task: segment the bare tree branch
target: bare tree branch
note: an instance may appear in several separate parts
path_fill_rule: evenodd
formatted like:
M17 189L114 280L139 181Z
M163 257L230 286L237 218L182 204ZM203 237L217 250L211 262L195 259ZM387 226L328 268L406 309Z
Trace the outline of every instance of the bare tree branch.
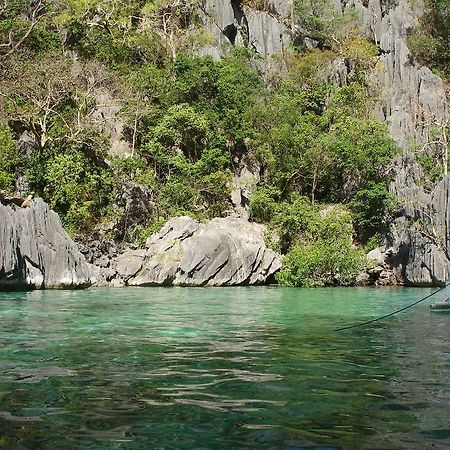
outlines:
M0 55L1 58L6 58L18 50L18 49L30 35L37 24L47 13L40 14L44 6L43 0L38 0L33 10L30 18L31 22L27 30L19 40L14 44L12 38L12 30L10 31L9 36L9 42L5 44L1 44L2 47L11 47L9 51L3 55ZM6 0L5 1L5 9L7 6Z

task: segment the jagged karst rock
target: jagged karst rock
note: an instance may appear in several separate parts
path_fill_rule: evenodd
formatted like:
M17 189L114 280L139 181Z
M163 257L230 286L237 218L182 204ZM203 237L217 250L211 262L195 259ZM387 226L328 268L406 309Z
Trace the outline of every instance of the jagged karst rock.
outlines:
M0 205L0 289L30 289L53 288L77 288L90 286L94 280L93 270L78 250L76 245L70 238L64 230L57 214L49 209L42 199L37 199L32 202L31 206L25 209L13 206Z
M124 119L120 117L120 112L122 105L120 101L115 98L108 92L105 90L96 93L96 103L97 105L93 117L99 124L101 131L110 137L110 143L108 153L116 156L125 157L132 155L133 151L129 143L124 140L123 133L125 127L125 123Z
M231 191L231 201L233 205L234 211L238 217L249 220L249 213L248 211L251 194L256 190L261 177L260 176L260 166L258 162L252 158L246 157L238 158L234 161L235 166L234 175L230 183Z
M282 18L265 11L255 11L245 6L244 11L248 26L248 45L258 57L255 61L259 69L264 73L269 74L284 69L284 63L281 57L290 47L293 36L291 29L286 26Z
M117 256L120 251L120 246L113 240L108 238L103 234L105 230L101 232L97 232L93 234L90 240L77 240L76 244L78 248L92 268L94 272L95 281L92 285L96 287L103 286L108 286L116 279L117 275L116 267L117 263Z
M372 250L367 254L367 259L372 262L377 264L377 265L382 267L384 265L385 261L385 257L381 248L376 248Z
M392 266L394 248L387 249L384 247L379 247L373 250L372 250L366 255L369 265L363 271L358 274L355 285L360 286L396 286L405 284L405 282L401 272Z
M147 250L128 250L119 256L117 262L117 270L119 278L125 280L128 285L137 286L166 285L193 286L221 286L265 284L281 266L280 256L265 246L263 237L264 229L262 225L250 223L245 220L231 217L214 219L207 223L200 223L188 217L178 217L168 221L160 232L153 235L146 241Z
M403 207L402 213L391 226L385 248L392 247L391 255L386 255L385 264L398 280L410 285L432 285L442 283L450 275L450 258L448 242L448 199L450 195L448 177L440 181L430 193L421 186L423 170L417 163L412 149L427 142L430 123L438 127L450 122L450 114L446 94L446 87L442 80L425 67L414 61L407 45L407 37L418 23L418 18L424 13L419 4L405 0L386 2L382 0L353 0L344 7L355 7L361 20L362 29L381 48L377 68L372 75L371 81L380 90L380 102L375 112L378 118L387 123L392 136L404 153L398 158L394 169L395 175L389 191L399 199ZM345 79L345 67L338 79Z
M441 284L448 279L450 272L450 175L447 175L438 183L433 191L428 194L418 187L412 184L403 188L403 210L400 218L395 221L388 237L388 242L392 245L391 254L387 258L389 265L394 268L397 277L403 278L406 284L423 286Z
M128 228L138 224L144 225L148 225L148 219L154 215L157 209L153 200L153 193L150 187L128 180L121 183L121 188L115 200L116 205L123 210L122 218L116 222L115 226L116 230L122 235L125 234Z
M108 238L100 232L97 232L92 235L90 240L77 240L76 243L78 248L85 258L87 262L99 267L110 267L112 262L119 252L119 245L113 240Z
M120 254L117 259L116 266L116 270L121 279L129 279L137 274L141 268L147 252L145 249L136 249L138 250L129 249L124 253Z
M262 73L269 74L284 68L284 63L281 57L290 46L293 36L291 19L292 1L273 0L269 2L267 10L257 10L242 4L238 1L226 0L205 0L200 12L203 27L214 39L216 43L198 49L198 54L209 55L216 59L220 59L233 46L244 46L250 49L256 56L254 63Z
M355 281L356 286L367 286L371 284L371 278L369 274L365 272L359 273Z
M385 274L390 271L392 275L383 277L389 279L382 284L389 284L393 277L408 285L421 286L428 286L441 284L448 279L450 272L450 176L448 175L439 182L431 193L427 193L412 182L406 180L398 194L403 206L400 216L393 224L387 237L387 245L370 252L370 258L378 264Z
M377 67L372 76L372 82L380 88L381 101L376 112L379 119L387 122L390 132L398 144L405 150L409 149L412 137L422 142L426 137L426 122L445 123L449 114L448 107L444 101L446 96L444 82L428 69L414 61L407 45L407 37L418 23L418 19L423 12L419 5L407 0L399 0L395 2L386 2L382 0L354 0L347 3L341 0L342 6L348 8L355 7L361 21L361 25L367 36L372 39L381 48Z

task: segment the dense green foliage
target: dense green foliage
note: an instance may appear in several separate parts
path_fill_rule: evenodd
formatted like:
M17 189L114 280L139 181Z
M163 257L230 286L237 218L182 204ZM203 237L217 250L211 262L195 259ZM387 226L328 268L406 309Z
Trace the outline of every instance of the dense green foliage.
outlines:
M420 25L408 38L408 44L413 54L421 63L434 69L436 73L448 81L450 81L450 0L424 0L426 10L424 15L421 20Z
M395 203L388 192L389 165L398 150L389 136L385 126L372 118L369 104L372 94L364 76L375 66L376 48L359 36L352 35L349 40L342 36L338 46L324 40L322 44L330 50L308 52L295 57L288 74L266 98L251 109L249 115L253 123L253 131L249 144L260 160L262 172L261 187L251 198L250 211L252 218L269 224L271 244L285 254L284 267L278 278L279 283L294 286L319 286L329 284L354 284L358 271L364 267L364 259L353 243L372 245L384 228L391 214L395 213ZM349 84L340 87L327 83L327 68L338 53L353 67ZM330 14L329 21L321 17L328 36L334 20ZM346 205L344 209L330 209L328 205L338 203ZM333 229L334 233L326 233L327 229ZM320 213L329 210L329 214Z
M295 9L308 35L319 42L320 50L293 49L285 55L288 72L275 75L267 85L253 66L249 51L237 48L221 61L193 55L192 48L198 45L201 29L197 29L196 0L171 2L164 0L118 2L68 0L30 3L17 0L13 9L0 12L0 68L2 79L0 102L0 189L12 192L17 176L26 176L31 188L59 213L70 232L88 234L101 225L110 230L114 238L141 242L169 217L184 214L203 219L225 215L232 210L230 195L232 175L245 158L260 165L261 181L250 202L251 219L268 224L271 244L287 255L278 281L288 285L350 284L364 261L353 243L363 244L383 229L392 203L387 191L388 167L397 150L383 125L372 118L370 100L373 96L365 77L376 65L378 48L357 33L351 14L337 15L327 0L296 2ZM99 108L111 99L121 106L120 114L125 123L124 137L129 143L132 155L124 160L108 155L109 138ZM329 83L330 66L339 55L350 69L346 85L338 86ZM125 197L137 186L146 198L146 213L132 211ZM15 145L21 135L33 141L32 150ZM266 2L246 2L260 9L267 9Z
M111 201L112 181L110 169L105 161L108 142L90 119L95 103L81 79L77 84L71 75L69 61L62 56L52 52L47 55L28 59L25 64L17 57L13 57L3 79L1 114L8 120L11 130L18 136L25 132L33 141L35 147L32 152L19 151L14 144L14 157L9 153L8 162L10 171L14 170L14 175L26 174L31 190L44 197L51 207L60 213L67 228L71 231L88 231L106 212Z
M352 215L348 209L340 205L312 205L308 198L293 195L289 200L281 202L273 202L273 192L260 190L252 198L250 208L252 215L265 219L269 222L268 243L278 250L286 254L282 271L277 274L277 279L281 284L289 286L303 286L308 287L340 284L347 285L353 284L359 270L363 269L367 263L362 252L353 245L353 232Z
M1 189L9 193L14 190L15 173L18 171L21 163L21 159L19 153L17 152L13 134L7 125L0 124L0 189Z
M294 202L287 211L287 218L283 218L279 221L279 225L283 225L294 226L294 231L289 238L295 237L295 242L292 248L285 258L282 271L277 274L277 280L282 284L288 286L302 286L307 287L331 285L339 284L345 286L353 284L359 271L364 268L367 262L362 251L352 246L352 217L348 210L337 206L333 206L321 212L311 206L307 201L301 199ZM295 219L301 214L302 218L300 225Z
M389 164L397 150L384 125L372 119L367 107L367 88L356 75L354 83L340 87L325 83L310 73L310 66L316 67L318 55L310 54L302 56L278 88L268 95L265 102L255 106L250 115L255 119L250 144L260 159L262 170L262 181L260 190L251 198L250 215L256 220L268 222L279 238L277 246L284 253L288 253L284 267L290 267L290 276L284 271L280 278L280 282L297 285L303 283L297 275L302 271L306 284L323 284L326 276L330 283L337 272L342 271L341 283L348 283L361 261L360 256L352 249L353 238L364 244L382 231L388 217L396 208L387 188ZM328 240L320 238L321 221L319 211L332 203L347 204L357 234L353 237L353 229L346 228L345 238L332 237ZM298 208L299 203L293 201L298 194L309 197L309 203L317 206L312 209ZM308 230L312 230L307 243L299 244L300 235L308 235ZM332 265L325 268L323 263L325 259Z

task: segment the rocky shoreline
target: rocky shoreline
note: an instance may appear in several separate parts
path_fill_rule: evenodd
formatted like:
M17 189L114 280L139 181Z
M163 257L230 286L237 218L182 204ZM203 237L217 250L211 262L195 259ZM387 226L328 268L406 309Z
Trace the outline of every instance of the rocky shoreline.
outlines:
M264 242L265 226L234 217L217 218L205 223L200 223L188 217L179 217L169 220L160 231L149 237L144 247L128 246L122 248L113 241L99 235L89 243L83 242L76 244L65 231L57 214L41 199L36 199L26 208L13 205L0 205L0 290L42 289L49 288L69 288L141 286L222 286L263 285L273 282L275 273L281 268L281 255L268 248ZM440 285L445 281L444 272L434 274L431 280L424 278L411 282L411 277L417 272L409 273L408 267L418 267L419 262L407 259L412 254L417 256L417 252L405 251L404 244L396 247L381 247L367 253L370 269L358 275L356 286L389 286L396 285L427 286Z
M160 232L149 237L144 248L128 247L121 249L114 242L102 237L88 244L81 243L79 248L64 230L57 214L49 209L42 199L36 199L27 209L13 205L0 205L0 243L3 250L0 254L0 290L59 288L84 288L92 286L166 286L170 285L185 286L227 286L268 284L281 266L281 256L266 247L264 240L264 226L233 217L213 219L205 225L187 217L180 217L169 220Z

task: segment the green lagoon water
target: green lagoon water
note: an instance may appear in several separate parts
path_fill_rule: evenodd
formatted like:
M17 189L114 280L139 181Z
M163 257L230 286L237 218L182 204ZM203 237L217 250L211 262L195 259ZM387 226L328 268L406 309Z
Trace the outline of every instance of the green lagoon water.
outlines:
M334 328L376 317L412 302L432 291L427 289L385 288L320 289L244 288L135 288L17 293L0 293L0 448L15 449L287 449L450 449L450 314L429 312L429 301L373 326L338 332Z

